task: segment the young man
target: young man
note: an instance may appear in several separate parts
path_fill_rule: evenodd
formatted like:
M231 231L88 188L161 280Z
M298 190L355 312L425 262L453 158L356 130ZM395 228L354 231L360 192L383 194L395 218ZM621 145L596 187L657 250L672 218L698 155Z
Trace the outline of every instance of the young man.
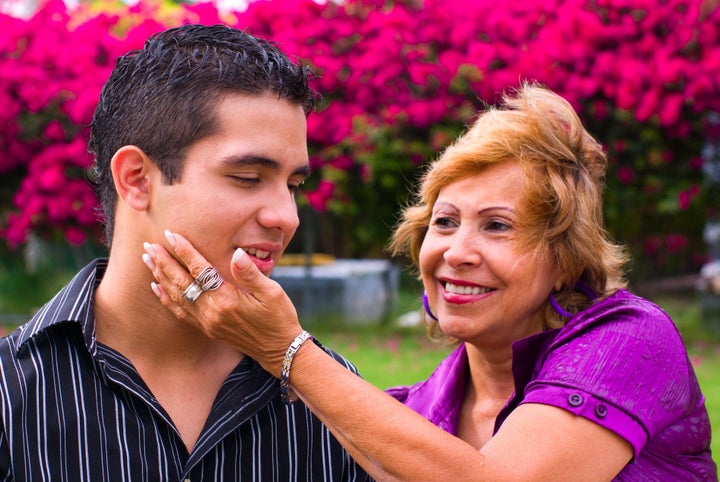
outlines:
M286 405L280 398L279 382L250 358L188 326L160 304L151 287L152 275L143 264L143 241L166 244L165 229L186 234L227 281L232 253L241 246L267 275L299 226L294 194L309 173L305 118L314 108L315 95L307 83L307 70L290 62L275 46L226 26L182 26L151 37L143 49L121 57L104 88L92 125L90 148L96 159L92 178L104 209L110 257L90 263L27 324L0 342L0 480L104 481L213 481L364 480L365 476L323 425L300 403ZM202 288L187 296L203 296Z

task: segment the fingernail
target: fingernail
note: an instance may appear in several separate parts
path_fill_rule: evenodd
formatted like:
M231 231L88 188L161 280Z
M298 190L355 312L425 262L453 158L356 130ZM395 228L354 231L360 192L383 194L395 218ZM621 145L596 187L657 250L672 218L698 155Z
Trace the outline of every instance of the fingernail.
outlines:
M151 284L151 288L155 295L159 298L161 297L161 292L159 287L157 283L156 282L152 282Z
M174 234L167 230L165 230L164 233L167 240L172 247L175 247L176 245L176 240Z
M142 259L146 266L152 270L156 269L155 268L155 264L152 258L146 253L142 254Z
M247 255L246 255L245 251L241 248L237 248L234 253L232 258L232 262L238 266L242 266L246 261L245 260Z
M154 249L150 243L146 242L144 242L143 245L143 247L147 253L151 258L156 258L156 253L154 250Z

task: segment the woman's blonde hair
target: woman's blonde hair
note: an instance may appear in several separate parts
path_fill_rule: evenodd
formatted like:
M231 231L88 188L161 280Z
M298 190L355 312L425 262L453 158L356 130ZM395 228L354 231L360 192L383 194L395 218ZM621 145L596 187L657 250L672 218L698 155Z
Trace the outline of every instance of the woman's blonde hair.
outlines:
M602 146L587 132L569 102L551 91L535 83L523 83L519 88L503 96L500 106L487 108L458 140L446 149L438 159L429 165L422 178L415 202L406 208L390 242L389 248L394 255L407 254L417 268L420 248L428 228L433 206L441 189L454 182L477 174L490 165L513 160L519 162L526 173L525 199L518 214L519 253L550 253L559 267L563 289L555 293L556 301L567 311L576 312L590 305L590 299L575 289L579 282L591 289L600 298L625 285L623 267L628 259L624 248L610 240L604 225L602 210L602 195L607 162ZM546 326L560 326L565 322L548 303L544 318Z

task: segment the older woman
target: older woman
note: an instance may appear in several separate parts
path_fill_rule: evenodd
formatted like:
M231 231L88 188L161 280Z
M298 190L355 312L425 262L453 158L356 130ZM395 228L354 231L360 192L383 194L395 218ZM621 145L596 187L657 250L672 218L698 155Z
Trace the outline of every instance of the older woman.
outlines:
M425 382L381 392L339 366L301 329L293 306L280 287L257 269L254 255L237 249L231 268L234 279L190 302L181 295L208 264L183 236L168 233L169 245L183 266L158 244L148 249L156 294L178 317L247 354L280 379L281 397L296 395L315 412L373 477L384 480L718 480L710 452L710 427L704 400L682 341L672 321L659 307L626 291L622 277L625 252L609 240L603 225L601 201L606 159L600 145L588 134L567 101L540 86L525 84L499 107L488 109L457 142L446 150L424 175L416 204L407 208L392 241L393 252L407 254L417 266L426 291L425 306L436 330L460 344Z

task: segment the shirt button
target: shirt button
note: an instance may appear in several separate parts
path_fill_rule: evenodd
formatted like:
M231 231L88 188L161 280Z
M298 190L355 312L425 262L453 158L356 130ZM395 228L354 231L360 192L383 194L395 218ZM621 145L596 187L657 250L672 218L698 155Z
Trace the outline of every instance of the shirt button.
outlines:
M608 412L607 407L603 404L598 404L595 408L595 413L598 418L604 418L607 416Z
M187 478L182 482L192 482L191 479Z
M575 393L571 394L568 398L568 402L570 406L576 407L580 406L583 402L583 398L581 394Z

